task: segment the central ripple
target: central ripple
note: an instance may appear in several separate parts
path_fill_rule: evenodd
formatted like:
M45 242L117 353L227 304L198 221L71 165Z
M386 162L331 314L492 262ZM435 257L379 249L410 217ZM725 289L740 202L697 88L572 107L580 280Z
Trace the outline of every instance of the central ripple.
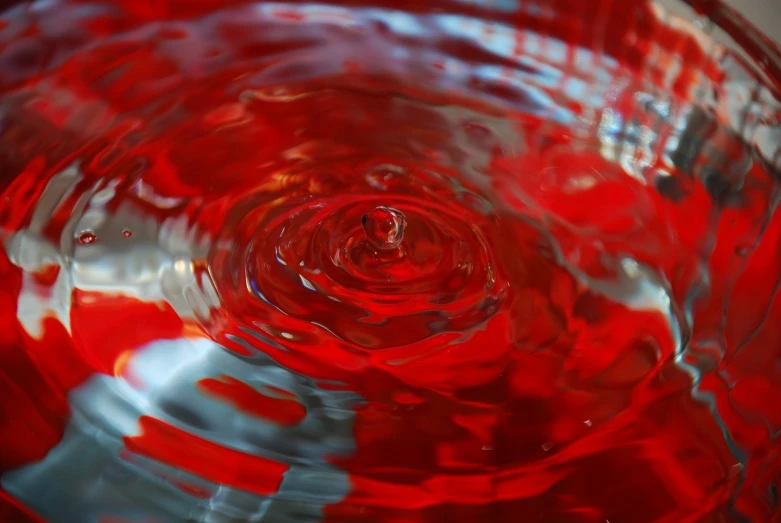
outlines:
M222 231L225 240L213 253L210 266L226 310L240 311L242 324L267 321L273 311L296 321L301 332L312 332L312 324L359 349L380 349L413 344L445 332L464 332L484 322L496 312L495 304L507 285L498 278L494 260L486 240L491 223L488 215L471 207L438 175L419 173L414 183L379 192L367 176L330 177L327 186L311 181L324 178L316 173L298 176L295 186L280 187L278 192L236 202ZM311 187L327 187L315 195Z

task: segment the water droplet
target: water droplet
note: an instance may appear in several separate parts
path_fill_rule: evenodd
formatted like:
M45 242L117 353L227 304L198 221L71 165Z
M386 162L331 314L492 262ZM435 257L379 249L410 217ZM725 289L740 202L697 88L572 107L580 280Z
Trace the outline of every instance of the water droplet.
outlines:
M128 238L132 236L133 232L127 229L124 229L122 232L123 237Z
M84 245L93 244L96 240L96 236L93 232L85 231L78 238L79 244Z
M402 212L395 209L380 206L375 208L363 216L362 221L363 228L367 238L376 248L386 250L396 248L402 241L406 224L406 220Z

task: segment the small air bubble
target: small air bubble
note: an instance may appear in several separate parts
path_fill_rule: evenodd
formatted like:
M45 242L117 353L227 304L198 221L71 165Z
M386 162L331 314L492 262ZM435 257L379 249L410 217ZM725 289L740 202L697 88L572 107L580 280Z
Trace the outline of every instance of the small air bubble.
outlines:
M399 184L406 176L406 172L400 167L393 165L383 165L377 167L366 174L366 181L368 185L374 189L381 191L386 191Z
M78 238L78 243L82 245L86 245L94 243L97 238L93 232L87 231L81 234Z

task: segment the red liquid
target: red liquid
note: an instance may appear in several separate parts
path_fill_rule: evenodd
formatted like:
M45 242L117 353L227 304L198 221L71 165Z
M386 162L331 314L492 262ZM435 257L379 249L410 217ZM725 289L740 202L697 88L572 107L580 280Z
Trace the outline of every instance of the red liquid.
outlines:
M238 2L113 2L76 2L5 14L1 50L0 223L6 248L0 251L0 471L10 473L51 457L74 417L73 393L101 373L132 385L150 380L132 367L141 349L158 340L213 339L238 359L265 355L325 394L353 394L351 450L335 449L316 459L347 473L350 489L337 501L323 502L322 520L333 522L517 522L772 521L779 516L781 393L781 219L775 209L779 186L773 170L707 112L694 159L684 144L669 152L670 136L681 139L676 112L690 116L693 87L722 73L691 38L660 24L642 1L607 13L555 2L554 11L571 14L543 24L531 14L507 16L506 21L538 32L513 32L511 60L492 54L502 40L487 30L474 42L448 33L446 19L416 3L386 6L418 12L421 34L354 7L329 10L298 4L254 10ZM133 467L157 461L207 481L208 485L160 476L194 505L218 495L209 485L222 485L259 496L276 495L293 462L208 437L143 412L115 455ZM228 374L193 381L192 391L269 426L294 430L317 413L300 391L269 385L259 388ZM0 492L2 521L37 520L14 496ZM671 101L667 120L635 96L640 91ZM683 56L678 75L665 74L665 52ZM584 71L576 68L575 45L595 51ZM564 64L554 61L553 37L568 44ZM42 202L65 179L70 184L47 210ZM631 142L630 121L655 135ZM33 511L55 521L56 507L42 502ZM159 271L163 295L141 284ZM661 59L645 62L649 42L658 43ZM583 80L583 90L567 95L567 78ZM460 20L457 31L469 36L475 21ZM545 64L565 72L551 85ZM160 380L174 379L176 368L158 368ZM526 89L524 72L546 89ZM157 250L138 255L149 237ZM138 521L111 514L100 521ZM28 242L15 250L20 230ZM184 521L184 512L160 520ZM442 3L453 13L470 9ZM63 177L75 163L79 176Z

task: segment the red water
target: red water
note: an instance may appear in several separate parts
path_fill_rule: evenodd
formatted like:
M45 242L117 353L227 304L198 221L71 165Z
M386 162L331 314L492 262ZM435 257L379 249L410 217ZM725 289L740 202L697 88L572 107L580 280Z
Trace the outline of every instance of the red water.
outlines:
M537 108L531 95L459 70L482 63L509 66L480 47L430 31L433 52L362 13L345 22L345 12L312 12L297 4L275 11L271 21L255 21L250 10L207 1L158 3L135 0L10 10L3 18L0 80L3 90L0 138L0 224L5 238L31 227L37 203L55 176L78 160L82 178L48 215L37 235L58 248L83 193L115 183L106 214L132 203L160 226L169 217L185 217L188 230L209 243L208 255L193 260L194 272L212 280L220 305L184 318L168 302L76 286L68 293L70 331L51 313L38 336L19 323L25 264L0 251L0 473L43 459L60 440L71 415L67 394L97 372L119 377L135 350L153 340L209 337L240 355L261 349L281 365L330 389L350 391L363 399L355 408L354 452L329 460L349 474L350 491L342 501L324 507L324 520L332 522L708 522L777 520L781 421L781 217L775 210L778 180L735 136L712 124L703 155L722 153L720 173L702 158L685 168L661 158L665 138L676 130L644 113L659 133L651 163L634 176L606 154L596 134L608 110L633 112L637 90L669 88L682 108L698 76L685 69L665 87L640 78L643 47L624 50L626 33L655 38L667 27L652 22L644 2L593 17L611 36L588 40L588 19L580 12L535 30L615 57L609 94L591 109L582 99L559 104L577 118L560 124L552 107ZM125 435L125 451L175 466L208 480L262 495L276 493L288 465L217 444L145 415L136 434ZM198 390L281 427L301 424L308 413L296 395L281 389L258 390L231 376L198 381ZM77 229L69 248L118 247L137 238L140 221L124 224L116 238ZM720 73L693 41L676 33L662 42L715 79ZM49 259L32 272L35 296L51 296L62 267ZM36 521L36 515L0 491L2 521ZM414 51L398 63L391 60L392 41ZM397 7L432 15L428 8L405 2ZM195 499L211 495L182 484ZM515 55L526 52L519 35ZM631 162L648 160L638 149Z

